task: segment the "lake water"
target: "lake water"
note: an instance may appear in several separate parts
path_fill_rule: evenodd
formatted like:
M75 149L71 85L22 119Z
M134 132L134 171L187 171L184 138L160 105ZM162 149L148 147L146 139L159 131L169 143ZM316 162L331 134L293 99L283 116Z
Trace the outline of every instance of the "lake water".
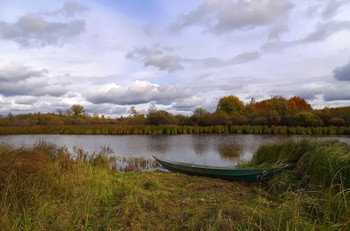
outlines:
M290 138L297 139L302 137L300 136L253 135L247 135L231 134L227 135L205 134L199 135L172 135L168 136L164 135L124 135L120 136L96 135L16 135L0 136L0 143L7 143L16 146L30 146L40 141L45 141L53 143L60 147L67 147L71 152L74 147L80 148L90 153L97 152L104 147L109 147L113 149L112 155L120 157L142 157L146 159L152 159L153 155L171 160L200 164L222 166L235 166L239 162L245 162L250 160L253 154L261 144ZM350 136L323 136L315 138L320 139L337 139L350 144Z

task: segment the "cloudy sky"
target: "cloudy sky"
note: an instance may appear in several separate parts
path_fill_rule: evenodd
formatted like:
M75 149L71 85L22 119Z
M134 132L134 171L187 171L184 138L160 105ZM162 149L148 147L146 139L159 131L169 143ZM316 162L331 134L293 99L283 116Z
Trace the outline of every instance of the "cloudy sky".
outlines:
M174 113L190 114L199 106L213 112L220 97L234 94L247 104L253 96L258 101L278 95L287 98L295 95L305 98L314 108L350 106L350 0L195 0L189 1L135 0L115 1L109 0L87 1L0 0L0 114L39 112L56 112L58 108L64 110L75 104L82 104L87 112L114 116L129 113L130 106L134 105L138 111L145 113L151 102L159 108Z

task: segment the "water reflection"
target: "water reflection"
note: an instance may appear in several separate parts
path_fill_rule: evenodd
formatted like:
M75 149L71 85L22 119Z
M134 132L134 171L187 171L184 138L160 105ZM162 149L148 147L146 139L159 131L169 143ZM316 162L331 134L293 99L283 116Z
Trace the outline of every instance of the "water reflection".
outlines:
M243 153L243 149L242 145L234 144L221 144L217 146L217 150L221 157L225 159L229 159L238 160Z
M156 153L165 153L169 151L169 149L171 142L170 136L160 135L152 135L148 136L145 136L146 142L146 147L148 151ZM136 143L135 145L137 145Z
M198 135L199 136L192 136L192 145L193 149L196 154L201 155L205 154L210 148L209 149L208 139L207 141L206 136L202 136Z
M202 164L220 166L234 166L239 162L249 161L253 154L262 143L271 142L287 138L298 139L302 136L285 136L263 135L253 135L233 134L227 135L205 134L199 135L174 135L170 136L158 135L125 135L121 136L85 135L22 135L0 136L0 143L8 143L16 146L20 146L24 145L31 146L39 140L41 140L53 143L60 147L65 147L72 152L74 147L82 148L86 152L93 153L100 150L101 147L109 147L115 151L114 155L118 157L136 158L141 157L147 160L152 160L154 155L167 159L198 164ZM350 136L324 136L319 139L337 139L350 144Z

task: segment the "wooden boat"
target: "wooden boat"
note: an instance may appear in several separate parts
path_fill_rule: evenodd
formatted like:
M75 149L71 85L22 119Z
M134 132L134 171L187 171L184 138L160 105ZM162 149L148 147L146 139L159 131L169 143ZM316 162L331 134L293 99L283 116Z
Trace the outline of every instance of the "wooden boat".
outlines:
M286 169L292 168L292 165L287 165L281 168L241 168L219 167L193 164L166 160L153 156L164 168L170 171L184 173L190 175L194 175L212 177L224 179L234 181L240 181L253 182L266 181L270 179L277 173L281 172Z

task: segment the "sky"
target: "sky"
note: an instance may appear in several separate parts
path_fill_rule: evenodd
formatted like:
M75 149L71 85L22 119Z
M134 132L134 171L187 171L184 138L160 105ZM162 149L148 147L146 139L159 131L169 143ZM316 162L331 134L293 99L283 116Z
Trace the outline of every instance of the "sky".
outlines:
M191 115L195 109L201 107L211 112L215 110L219 99L225 96L234 95L247 104L253 97L257 102L276 96L288 97L301 96L314 108L350 106L350 0L191 0L164 1L158 0L118 0L83 1L39 0L0 0L0 114L41 113L64 111L74 104L83 105L87 113L113 116L128 115L132 105L141 113L146 113L151 104L162 110L175 114Z

